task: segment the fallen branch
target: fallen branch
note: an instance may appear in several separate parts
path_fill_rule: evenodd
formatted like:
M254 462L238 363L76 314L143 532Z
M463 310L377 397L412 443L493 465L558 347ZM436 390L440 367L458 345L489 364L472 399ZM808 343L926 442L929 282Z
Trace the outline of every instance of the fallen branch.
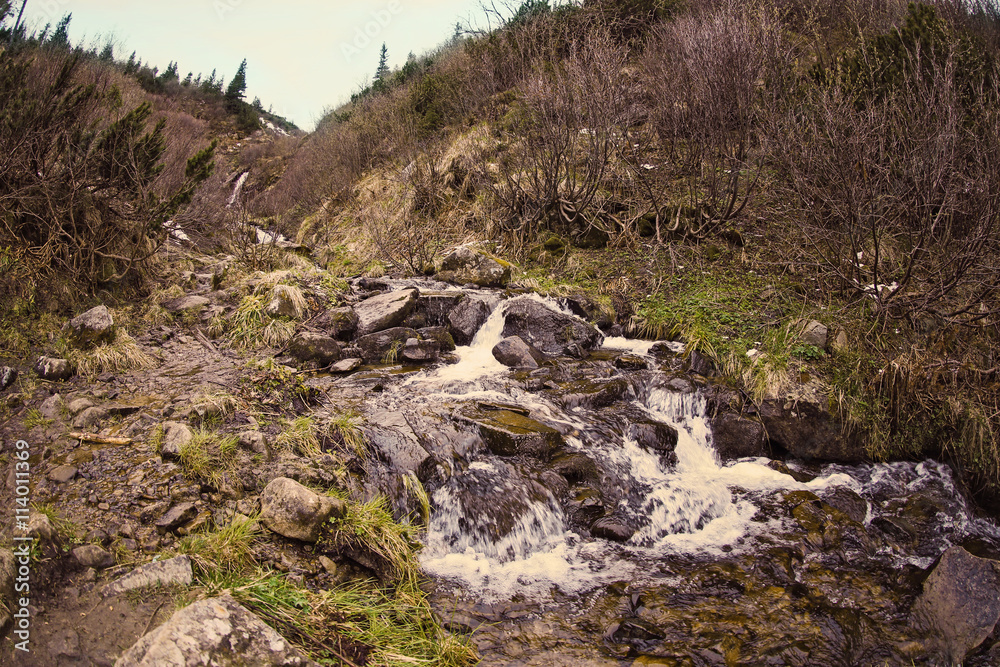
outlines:
M133 443L133 439L108 436L103 436L98 434L80 433L74 432L69 434L70 438L76 439L82 442L90 442L99 444L118 445L128 445Z

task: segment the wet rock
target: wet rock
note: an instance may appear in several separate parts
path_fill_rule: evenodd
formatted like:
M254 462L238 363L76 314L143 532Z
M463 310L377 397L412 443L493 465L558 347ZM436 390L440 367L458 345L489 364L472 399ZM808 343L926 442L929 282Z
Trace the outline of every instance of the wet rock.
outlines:
M70 343L77 347L84 348L103 342L110 342L115 337L115 324L111 314L105 305L100 305L85 312L69 321L66 326Z
M266 314L273 318L284 317L297 320L306 316L306 305L300 291L296 288L286 285L275 285L272 291L272 297L265 309Z
M815 320L801 323L800 340L805 344L812 345L820 349L825 349L828 339L828 328L823 324Z
M590 530L593 536L612 541L623 543L627 542L634 535L635 530L621 521L613 517L603 517L598 519L591 525Z
M415 289L407 289L378 295L367 299L358 304L354 309L358 318L357 335L363 337L373 333L399 326L415 308L419 291Z
M198 515L198 510L193 502L184 502L175 505L155 522L156 529L162 535L174 530L194 519Z
M472 284L482 287L504 287L511 281L511 266L505 262L501 262L467 246L463 246L456 249L442 261L441 270L434 276L438 280L460 284Z
M342 516L345 509L343 501L318 494L295 481L281 477L270 482L261 495L261 521L270 530L286 537L307 542L316 542L319 538L322 525L333 515Z
M182 448L186 445L193 439L194 435L192 431L187 425L176 422L166 422L162 424L163 432L163 438L160 449L160 454L164 461L168 461L179 460Z
M406 360L418 363L424 363L436 360L440 354L440 345L437 341L431 340L420 340L416 338L410 338L405 343L402 350L402 357Z
M629 384L624 378L619 378L581 380L567 384L561 390L562 394L561 403L568 408L583 407L590 409L595 409L609 406L622 400L629 391Z
M192 562L190 556L182 555L168 560L150 563L138 567L128 574L105 586L100 593L104 597L111 597L129 591L154 586L190 586L193 581Z
M717 374L717 368L715 363L710 358L695 349L689 354L685 364L685 369L690 372L706 377L711 377Z
M422 328L417 330L417 334L421 340L436 341L439 345L440 350L445 353L456 350L456 342L446 326L435 326Z
M262 454L268 454L268 449L266 436L261 431L248 430L238 434L240 446L255 453Z
M544 361L544 355L518 336L512 336L502 339L492 350L493 357L502 364L509 367L532 368L538 368L540 363Z
M360 320L358 316L352 308L348 307L342 307L330 310L326 314L325 320L321 325L329 335L340 340L349 340L354 335L358 328Z
M640 421L631 421L627 428L627 436L645 449L662 454L673 454L678 441L678 431L673 427L663 423L647 419Z
M835 486L822 491L822 500L829 505L842 512L851 520L860 524L864 523L868 514L868 502L851 489L843 486Z
M603 343L603 336L599 330L577 318L557 312L537 301L530 299L513 300L507 304L505 325L503 331L503 337L518 336L548 356L564 354L567 349L576 346L585 351L591 350Z
M115 559L107 550L95 544L91 544L74 548L71 553L75 561L84 568L104 569L110 567L115 564Z
M650 354L663 359L675 358L684 352L685 347L683 343L668 341L660 341L652 345L649 350Z
M915 603L911 613L911 621L918 630L930 630L933 634L928 640L955 665L961 664L968 654L991 635L1000 617L1000 563L974 556L961 547L956 546L947 550L924 583L923 591Z
M598 469L596 463L583 453L574 452L556 456L550 464L550 468L571 483L577 483L590 480L596 480L598 476Z
M459 345L469 345L479 330L489 317L493 310L492 306L482 299L470 296L463 299L447 316L447 324L455 342Z
M62 381L71 378L74 374L74 370L70 362L64 359L41 356L36 362L34 368L37 374L41 379L49 381Z
M764 399L760 407L760 416L771 442L785 449L794 457L800 458L849 463L861 462L865 460L864 450L859 438L846 435L843 424L830 411L828 405L806 399L795 401L784 398Z
M14 368L7 366L0 366L0 391L3 391L10 387L16 380L19 372Z
M648 368L647 361L642 357L631 354L624 354L615 359L615 366L620 369L625 370L644 370Z
M586 294L581 293L560 299L561 303L573 313L603 330L614 325L614 313Z
M165 309L173 313L183 313L189 311L199 311L211 303L208 298L201 296L185 296L180 298L169 301L162 304Z
M58 419L66 408L65 402L63 398L60 394L56 393L46 399L39 407L39 412L44 418L54 420Z
M88 429L109 418L110 414L108 409L100 407L88 407L73 420L73 427L79 429Z
M563 436L558 431L526 416L506 410L494 411L486 411L467 406L456 413L456 418L476 425L483 440L493 453L502 456L522 455L545 459L558 449L564 446Z
M430 462L431 456L421 444L406 418L401 412L379 411L370 415L361 429L365 437L373 449L381 459L387 462L396 470L403 473L414 472L420 477Z
M464 293L456 291L447 291L445 292L422 292L418 298L417 313L421 315L429 327L446 327L448 323L447 316L465 297Z
M356 340L356 345L361 351L365 363L377 363L398 361L401 352L407 340L418 337L416 331L408 328L398 327L384 330L361 337Z
M197 602L174 613L170 619L141 638L117 660L114 667L191 667L197 665L273 665L318 667L317 663L307 659L271 628L228 595Z
M47 474L49 479L58 483L65 483L70 481L76 477L78 473L78 469L72 466L66 465L56 467Z
M348 359L343 359L331 365L329 369L330 373L349 373L361 366L364 360L360 358L350 358Z
M763 424L758 420L729 412L722 412L710 420L713 445L720 458L724 461L749 457L766 457L771 455L767 440L767 434Z
M289 341L287 350L289 355L301 362L316 361L322 365L326 365L339 360L341 356L341 348L339 343L331 337L324 334L306 331L302 331L297 334Z

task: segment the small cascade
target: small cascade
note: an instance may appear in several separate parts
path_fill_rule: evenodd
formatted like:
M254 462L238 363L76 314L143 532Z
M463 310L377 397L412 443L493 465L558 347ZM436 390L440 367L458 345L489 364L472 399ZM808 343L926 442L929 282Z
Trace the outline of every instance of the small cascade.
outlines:
M226 205L227 208L231 207L238 199L242 191L244 185L249 175L249 171L244 171L238 178L236 182L232 193Z

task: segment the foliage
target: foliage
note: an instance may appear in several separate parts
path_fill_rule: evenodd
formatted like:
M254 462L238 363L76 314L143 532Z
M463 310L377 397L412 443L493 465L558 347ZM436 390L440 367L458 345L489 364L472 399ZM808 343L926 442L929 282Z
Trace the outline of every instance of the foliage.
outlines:
M186 477L196 480L216 489L221 487L228 473L232 472L239 441L236 435L224 435L200 428L191 440L181 446L179 461Z

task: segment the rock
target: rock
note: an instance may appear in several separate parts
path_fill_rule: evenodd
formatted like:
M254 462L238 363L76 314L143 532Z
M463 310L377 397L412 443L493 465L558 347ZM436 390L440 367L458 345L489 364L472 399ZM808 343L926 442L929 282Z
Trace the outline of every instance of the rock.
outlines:
M85 348L99 343L112 341L115 335L115 324L111 314L105 305L100 305L85 312L69 321L67 325L69 342L78 348Z
M109 418L110 414L108 409L100 407L91 407L86 409L75 418L73 422L73 427L82 430L88 429Z
M644 358L640 356L632 354L624 354L615 359L615 366L620 369L625 370L644 370L648 368L648 364Z
M177 299L171 300L162 304L165 309L173 313L182 313L188 311L199 311L211 303L208 298L201 296L185 296Z
M179 460L182 448L194 438L194 434L188 426L184 424L176 422L166 422L162 424L163 432L163 439L160 448L160 454L164 461L168 461Z
M88 398L79 398L70 402L67 407L70 414L77 415L87 409L95 406L94 402Z
M141 638L117 660L114 667L182 667L234 665L285 666L319 667L316 663L304 657L276 632L243 607L233 597L225 596L199 601L174 613L170 619Z
M446 326L434 326L422 328L417 330L417 334L421 340L432 340L438 343L440 351L445 352L455 351L456 345L454 338Z
M482 438L492 452L500 456L525 455L546 460L555 451L563 447L564 443L562 435L556 430L528 417L508 410L486 411L473 406L467 406L456 413L456 419L477 425Z
M447 315L448 327L457 345L470 345L476 334L492 313L493 307L484 300L474 297L466 297Z
M419 294L416 312L421 315L429 327L443 327L448 325L447 315L466 297L464 293L459 291L425 292Z
M284 317L298 320L306 316L306 303L301 293L297 288L286 285L275 285L272 291L272 297L265 309L266 314L273 318Z
M690 353L686 361L685 366L687 371L706 377L711 377L717 374L717 368L715 362L699 351L695 350Z
M43 545L53 545L57 543L58 534L56 530L48 516L37 511L30 516L26 533L27 535L36 539Z
M13 618L11 610L15 607L13 603L15 593L14 589L16 569L16 559L11 549L0 548L0 636L4 635Z
M587 379L569 383L562 388L561 402L568 408L581 407L593 409L609 406L622 400L628 393L630 388L628 382L621 377L606 379Z
M240 446L244 448L259 454L268 454L268 449L266 437L261 431L247 430L238 434Z
M592 350L603 342L603 336L599 330L577 318L553 310L533 299L518 299L507 303L506 310L506 317L503 333L504 337L517 336L546 355L559 355L575 345L585 351Z
M301 362L315 361L324 366L341 359L341 349L339 343L331 337L324 334L306 331L297 333L289 342L287 350L289 355Z
M78 633L72 629L68 628L56 632L47 642L49 654L61 658L67 659L73 661L81 657L80 639Z
M91 567L97 569L104 569L112 566L116 563L114 557L106 550L100 546L95 544L90 544L74 548L71 553L74 560L84 568Z
M49 479L58 483L65 483L75 478L78 473L78 469L72 466L66 465L61 465L51 470L47 475Z
M849 340L846 330L840 329L831 344L831 351L835 354L843 354L849 351L850 347Z
M380 411L370 415L361 429L373 450L396 470L401 473L414 472L420 477L431 460L431 456L421 444L402 412Z
M544 355L532 346L526 343L518 336L512 336L502 339L492 350L492 355L502 364L509 367L522 368L538 368L540 363L544 361Z
M0 366L0 391L3 391L10 387L16 380L19 372L14 368L7 366Z
M401 359L401 352L407 340L418 337L416 331L409 328L398 327L384 330L358 338L355 342L362 354L365 363L390 363Z
M399 326L416 307L418 290L414 289L407 289L378 295L365 300L355 306L355 312L358 318L357 335L362 337L377 332Z
M550 468L571 483L596 480L598 476L598 469L596 464L590 457L578 452L572 452L559 455L552 460Z
M342 307L328 311L324 320L323 327L330 336L342 340L350 340L358 328L360 320L358 316L352 308L348 307Z
M60 394L56 393L46 399L39 407L39 412L44 418L54 420L59 419L66 407L65 401Z
M812 345L822 350L826 348L828 337L828 328L823 324L815 320L801 323L800 340L805 344Z
M198 515L198 511L194 503L190 502L183 502L174 506L155 522L156 529L162 535L174 530L192 520Z
M71 364L65 359L53 358L42 356L36 362L34 368L39 377L44 380L51 381L58 381L67 380L74 375L74 370Z
M617 542L624 543L628 541L634 535L635 530L624 523L612 517L603 517L598 519L591 525L590 530L593 536Z
M323 568L329 575L334 576L337 574L338 568L337 564L333 560L328 557L324 555L320 555L318 559L320 563Z
M405 343L402 350L402 357L409 361L420 363L430 362L438 359L440 352L440 344L434 340L420 340L416 338L410 338Z
M930 631L929 641L955 665L961 664L968 654L991 635L1000 617L1000 562L975 557L962 547L956 546L947 550L924 583L922 593L915 602L911 612L911 621L918 630Z
M639 445L645 449L661 454L671 455L675 463L677 461L674 453L678 440L678 431L673 427L663 423L651 420L629 422L626 434Z
M713 445L720 458L724 461L749 457L766 457L771 455L764 426L759 420L741 416L730 412L722 412L710 420Z
M364 359L356 358L351 358L347 359L344 359L330 366L329 371L333 373L348 373L355 370L362 365Z
M797 458L848 463L857 463L865 460L865 454L859 438L845 434L844 426L830 411L828 405L808 399L792 400L786 397L765 399L760 406L760 417L772 445L778 445Z
M343 515L345 508L343 501L326 496L319 495L299 483L287 478L281 477L271 481L265 488L261 496L261 520L264 525L274 532L289 538L309 542L316 542L319 538L322 525L333 515Z
M511 266L505 262L501 262L467 246L463 246L458 248L445 258L442 262L440 271L436 274L435 278L442 281L460 284L474 284L481 287L504 287L511 281Z
M184 555L163 561L155 562L138 567L128 574L105 586L100 593L104 597L110 597L132 590L154 586L190 586L193 581L192 562L190 556Z

